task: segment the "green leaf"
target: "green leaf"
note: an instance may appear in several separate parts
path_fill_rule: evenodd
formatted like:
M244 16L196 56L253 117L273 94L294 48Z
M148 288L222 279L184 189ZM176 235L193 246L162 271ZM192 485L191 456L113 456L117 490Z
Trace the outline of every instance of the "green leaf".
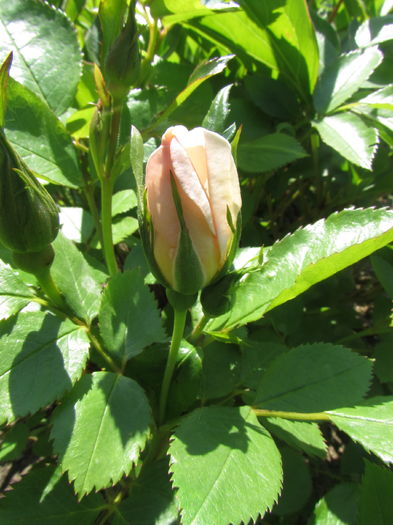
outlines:
M181 509L182 521L184 525L204 525L208 523L218 525L254 521L272 507L280 492L282 475L280 455L269 433L259 425L256 417L250 408L209 407L196 410L182 420L170 445L172 479L174 487L178 488L177 496Z
M27 474L21 481L14 485L13 491L7 492L7 496L0 501L0 521L5 524L20 525L73 525L93 525L99 514L105 507L105 503L101 495L97 494L91 495L78 501L69 485L63 477L46 497L40 502L41 494L53 472L53 468L47 467L43 468L37 468Z
M202 122L202 126L205 128L218 133L223 134L226 128L225 123L230 111L230 106L228 101L231 88L232 88L233 83L222 88L217 94L213 100L211 104L208 112Z
M359 485L354 483L339 483L320 500L319 500L314 509L313 514L310 520L310 525L358 525L357 519L359 496Z
M59 234L53 244L55 251L55 258L52 267L53 277L60 290L63 294L68 304L78 316L87 321L91 321L98 313L101 299L101 284L104 280L106 276L95 270L89 265L81 253L72 242L62 235Z
M327 448L323 437L318 425L314 423L302 421L294 421L281 418L261 418L261 423L268 429L271 434L275 435L280 439L289 445L298 449L304 452L308 455L312 455L324 459L326 458Z
M369 105L374 108L382 109L393 110L393 86L392 84L373 92L367 96L363 98L358 101L359 104L365 104Z
M283 470L283 489L277 504L273 509L273 514L280 516L285 516L300 511L307 502L311 494L312 484L310 469L303 456L290 448L285 446L280 448Z
M381 63L383 56L377 47L371 47L364 50L355 51L339 57L337 61L325 68L316 86L314 94L314 106L318 113L323 114L330 112L338 107L350 98L370 76L377 66Z
M84 368L88 356L89 342L85 331L68 320L62 321L52 315L41 312L19 313L18 318L14 318L1 322L0 328L0 423L14 419L34 412L58 399L65 391L70 390L74 382L78 380Z
M149 426L151 422L151 414L148 401L142 388L132 379L109 372L96 372L84 376L61 406L54 412L52 434L55 452L59 454L63 471L67 469L70 480L74 480L74 487L79 496L117 483L122 476L129 473L132 467L136 463L149 435Z
M392 280L393 272L393 266L390 261L381 256L374 254L371 258L372 266L375 273L378 279L387 293L392 300L393 298L393 284Z
M4 128L5 117L8 99L8 90L9 74L9 70L11 66L13 56L11 52L9 54L1 65L0 68L0 128Z
M134 486L130 496L122 501L117 507L115 516L112 525L174 525L178 524L178 512L168 474L168 462L165 460L160 460L146 465Z
M125 213L131 209L135 208L137 205L137 201L135 192L131 189L126 189L115 193L112 198L112 215L113 217L119 214Z
M265 252L265 260L263 266L257 271L251 269L233 286L233 306L231 312L209 322L207 330L230 329L261 318L264 313L299 295L312 286L376 251L393 240L393 211L381 209L354 209L335 213L286 237L272 246L270 250Z
M29 429L26 424L22 422L19 422L14 426L7 432L1 436L0 451L0 462L12 461L20 458L24 451L28 443Z
M280 72L289 78L294 86L301 92L311 93L317 80L319 59L318 58L318 47L306 0L287 0L279 6L275 0L266 0L262 2L258 0L240 0L238 1L252 21L257 23L258 27L266 32L266 36L269 41L278 64Z
M14 0L10 2L0 2L0 25L2 36L0 43L0 56L13 50L14 56L12 71L12 76L36 94L58 115L62 114L72 102L81 73L81 54L78 44L75 30L66 16L59 10L52 8L48 4L31 0Z
M289 135L281 133L269 134L247 143L241 143L238 150L238 164L240 169L246 172L254 172L258 173L272 170L299 159L307 156L307 154L298 141Z
M384 16L371 18L362 23L355 33L355 40L357 45L362 48L385 42L393 39L393 15Z
M344 112L334 115L325 117L320 121L313 124L320 134L323 141L351 162L369 170L372 170L372 162L376 152L378 143L378 134L376 129L368 124L359 116L349 112Z
M270 366L262 377L257 390L255 404L268 409L301 412L319 412L341 406L351 405L362 399L368 389L371 378L372 366L369 360L354 353L344 347L327 343L317 343L300 346L278 357Z
M389 470L372 463L366 462L365 474L361 485L359 511L357 525L388 525L392 523L393 519L393 509L391 503L391 496L393 488L393 473Z
M17 313L29 303L34 296L32 291L19 277L17 271L13 270L10 266L2 261L0 261L0 320L6 319L11 316Z
M153 296L144 283L141 273L137 270L128 270L111 278L103 294L99 317L101 335L108 350L123 363L142 352L145 347L155 342L161 342L166 340L159 313Z
M203 348L202 361L201 394L203 399L211 399L225 396L231 393L240 383L240 353L237 345L226 344L213 341L213 342Z
M144 216L144 172L143 167L144 153L143 140L141 134L135 126L131 126L130 153L132 171L135 179L137 189L136 193L138 205L138 219Z
M8 95L8 106L5 127L8 139L31 169L39 174L39 176L51 182L74 188L79 187L82 183L82 179L75 150L70 138L63 125L40 98L24 86L10 79Z
M281 354L286 352L290 349L282 344L272 341L258 340L258 333L251 339L246 339L241 346L242 351L241 362L241 383L245 386L249 388L255 389L259 383L260 377L273 360Z
M393 463L393 397L383 396L371 398L360 404L354 407L345 408L328 411L331 418L338 428L349 435L355 441L359 443L367 450L373 453L387 463Z
M179 350L176 366L176 370L171 382L168 399L167 418L176 417L189 411L191 407L195 407L200 397L202 364L201 353L186 341L182 340Z
M162 112L158 118L152 125L154 129L157 125L166 120L180 105L184 103L193 92L204 82L211 77L220 73L226 68L228 62L232 59L234 55L226 55L208 60L198 65L190 76L187 87L181 91L167 108Z

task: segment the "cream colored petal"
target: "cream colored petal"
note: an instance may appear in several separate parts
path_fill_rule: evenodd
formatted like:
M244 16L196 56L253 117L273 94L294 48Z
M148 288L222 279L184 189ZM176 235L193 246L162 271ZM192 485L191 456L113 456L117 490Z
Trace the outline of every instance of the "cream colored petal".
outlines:
M208 198L200 182L199 178L189 157L186 150L180 144L175 136L170 143L170 153L173 172L175 178L178 186L184 193L200 210L213 235L215 234L215 229L212 217L210 203ZM186 218L186 207L183 205L185 216Z
M196 128L185 133L183 126L177 126L173 128L173 134L184 149L186 150L205 192L208 193L207 168L207 162L205 148L205 137L203 128Z
M229 208L235 225L241 205L241 198L239 182L236 168L231 151L231 147L228 141L216 133L204 129L205 139L205 145L208 169L209 193L209 197L220 249L221 257L225 258L227 253L228 243L232 237L232 233L227 220L227 206Z
M169 148L161 146L152 154L147 162L145 184L147 191L147 205L151 215L154 228L154 256L164 276L170 284L174 284L173 271L173 262L177 249L180 232L180 226L172 194L170 176L170 171Z

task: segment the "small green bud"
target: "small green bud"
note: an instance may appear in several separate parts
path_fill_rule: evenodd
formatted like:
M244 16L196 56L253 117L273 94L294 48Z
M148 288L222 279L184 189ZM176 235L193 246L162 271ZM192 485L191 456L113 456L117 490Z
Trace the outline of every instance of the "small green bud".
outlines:
M239 279L239 275L233 273L225 275L225 276L202 290L200 299L204 313L209 317L217 317L224 314L230 310L233 302L233 289L235 282Z
M39 252L45 249L55 238L59 229L59 219L57 206L48 192L37 180L8 142L3 132L0 131L0 241L8 248L13 251L22 253L31 252Z
M133 1L130 6L127 21L117 38L110 49L105 64L105 77L109 91L115 100L124 98L127 94L130 88L135 82L139 76L140 57L138 43L138 35L137 26L135 18L135 2Z

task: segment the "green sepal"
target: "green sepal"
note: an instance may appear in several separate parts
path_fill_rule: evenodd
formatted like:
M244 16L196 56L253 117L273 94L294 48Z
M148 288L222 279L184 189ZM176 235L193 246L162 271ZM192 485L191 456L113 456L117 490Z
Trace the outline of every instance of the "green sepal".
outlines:
M154 244L154 230L147 204L147 192L145 186L145 176L143 166L144 152L143 139L138 129L134 126L131 127L130 148L130 156L131 166L136 185L136 192L138 204L137 209L137 214L140 234L145 256L152 272L158 281L166 287L170 286L162 274L157 265L154 258L153 248Z
M38 252L46 248L55 238L59 230L59 221L58 208L47 190L43 187L9 144L3 132L0 131L0 240L6 247L15 252Z
M9 71L12 63L13 55L11 51L4 61L0 68L0 125L1 129L4 125L7 105L7 94L9 75Z
M202 267L199 259L196 253L185 222L181 201L173 175L170 173L171 181L172 193L180 225L180 237L178 243L178 247L174 262L174 276L175 284L174 288L176 291L186 295L191 295L196 293L203 288L205 279Z
M89 133L89 150L98 178L103 179L104 175L106 153L108 150L108 135L107 122L108 118L107 114L108 110L99 102L93 115L90 122Z
M197 300L198 294L196 293L192 295L185 295L181 293L175 291L169 288L166 289L166 294L168 301L174 310L181 311L187 310L193 306Z

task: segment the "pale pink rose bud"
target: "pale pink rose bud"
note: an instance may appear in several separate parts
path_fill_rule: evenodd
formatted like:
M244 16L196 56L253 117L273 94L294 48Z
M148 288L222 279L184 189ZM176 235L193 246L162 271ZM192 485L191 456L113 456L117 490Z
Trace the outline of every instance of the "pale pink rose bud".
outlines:
M241 200L238 177L229 142L216 133L202 128L196 128L190 131L183 126L175 126L168 129L162 137L162 144L150 157L147 164L145 181L147 210L145 220L148 231L148 256L153 262L156 275L166 285L176 291L185 294L192 294L207 285L224 271L234 254L238 240Z

